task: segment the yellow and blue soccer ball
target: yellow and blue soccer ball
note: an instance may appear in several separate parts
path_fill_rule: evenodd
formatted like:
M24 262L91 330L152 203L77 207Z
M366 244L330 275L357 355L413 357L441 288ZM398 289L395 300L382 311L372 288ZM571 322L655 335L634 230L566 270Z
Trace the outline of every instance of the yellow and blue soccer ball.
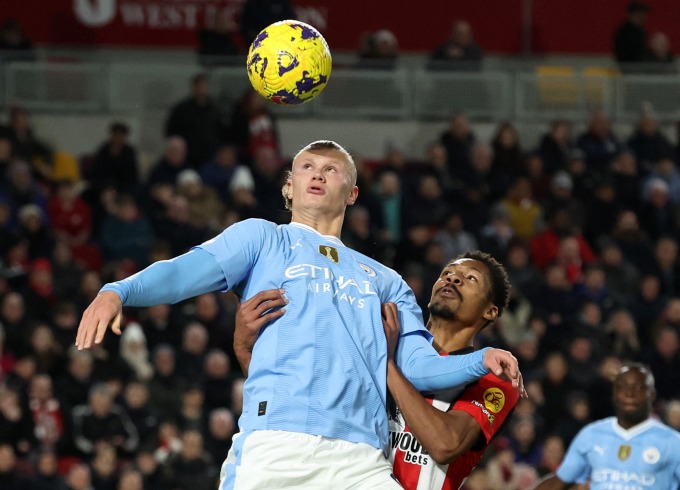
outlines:
M286 20L274 23L262 30L251 44L247 57L247 72L251 83L255 90L270 101L282 105L296 105L310 101L326 87L331 73L332 63L330 50L324 38L314 27L296 20Z

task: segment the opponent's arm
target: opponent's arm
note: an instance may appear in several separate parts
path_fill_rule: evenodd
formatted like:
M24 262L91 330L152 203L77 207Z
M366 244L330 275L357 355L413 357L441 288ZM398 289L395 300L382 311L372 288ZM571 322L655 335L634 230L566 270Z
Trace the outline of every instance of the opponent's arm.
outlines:
M142 271L126 279L105 285L84 313L77 332L76 345L79 349L91 347L93 343L97 344L101 342L109 325L116 334L121 335L122 306L145 306L175 303L184 299L212 291L226 289L227 285L223 272L213 255L199 248L170 260L156 262Z
M388 387L410 430L421 444L438 464L448 464L460 455L476 446L484 436L479 426L473 417L465 412L456 410L445 412L439 410L430 405L401 373L395 361L388 361L387 379Z
M484 437L482 430L474 418L466 412L455 410L443 412L429 404L403 375L394 361L394 352L400 332L396 307L393 303L383 305L382 309L384 329L388 340L388 356L387 379L388 388L410 430L438 464L447 464L460 455L477 445Z

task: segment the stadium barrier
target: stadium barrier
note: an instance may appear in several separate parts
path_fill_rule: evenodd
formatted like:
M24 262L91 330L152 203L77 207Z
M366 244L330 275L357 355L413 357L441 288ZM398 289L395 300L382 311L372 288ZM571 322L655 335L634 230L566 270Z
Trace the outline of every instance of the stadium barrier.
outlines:
M456 112L465 111L472 120L486 121L512 119L523 122L541 122L558 117L578 121L586 120L593 109L603 109L616 122L630 122L638 118L642 104L651 103L661 121L680 120L680 74L655 74L621 73L609 67L539 66L529 71L507 71L485 70L470 72L430 70L424 67L401 67L391 70L365 69L343 66L334 69L331 83L314 103L291 108L270 106L279 117L349 118L395 120L445 120ZM31 110L48 113L138 113L165 111L189 92L189 79L196 73L208 71L216 99L226 109L235 103L249 84L245 71L241 66L201 66L197 64L119 62L65 61L23 61L0 64L0 107L5 108L12 104L20 104Z

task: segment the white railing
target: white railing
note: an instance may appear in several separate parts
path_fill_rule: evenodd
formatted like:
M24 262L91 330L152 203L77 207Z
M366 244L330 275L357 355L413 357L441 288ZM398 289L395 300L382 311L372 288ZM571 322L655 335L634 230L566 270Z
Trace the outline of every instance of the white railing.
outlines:
M518 73L515 78L515 115L517 119L524 120L540 121L558 118L577 120L584 120L593 110L603 110L616 118L616 108L613 103L616 84L614 77L602 75L591 75L575 74L569 75L530 73Z
M411 88L409 84L408 71L402 69L392 70L339 69L332 72L331 81L314 104L308 104L315 115L331 117L363 118L406 119L411 115Z
M420 119L445 119L458 112L465 112L471 119L499 120L510 118L513 114L512 85L512 76L508 74L495 72L453 72L431 71L421 69L415 71L412 86L415 103L413 110L413 116Z
M610 69L573 70L563 67L532 68L528 71L480 71L476 72L430 71L422 67L373 70L341 67L334 69L329 85L316 101L292 108L280 108L272 105L272 110L281 117L351 118L442 120L457 112L464 111L473 119L493 121L511 118L521 121L543 121L557 117L584 121L593 109L604 109L616 121L630 121L636 118L644 101L651 103L661 120L680 120L680 74L643 75L639 74L621 74ZM44 112L125 113L166 111L172 104L187 96L191 77L198 72L209 72L213 91L218 101L225 109L232 106L249 85L245 69L239 66L207 67L194 63L140 63L75 61L70 62L33 61L0 64L0 108L16 102L32 110Z
M140 111L166 111L181 98L186 97L190 90L190 80L199 70L195 67L189 65L183 66L160 64L125 64L109 64L108 77L108 98L102 110L120 113Z
M96 112L104 110L110 80L106 66L94 63L82 64L15 62L6 65L2 71L4 92L3 105L18 103L30 109L39 111Z
M662 119L669 121L675 121L680 120L680 75L631 75L619 77L616 92L616 110L619 118L627 120L633 119L639 116L641 105L649 102Z

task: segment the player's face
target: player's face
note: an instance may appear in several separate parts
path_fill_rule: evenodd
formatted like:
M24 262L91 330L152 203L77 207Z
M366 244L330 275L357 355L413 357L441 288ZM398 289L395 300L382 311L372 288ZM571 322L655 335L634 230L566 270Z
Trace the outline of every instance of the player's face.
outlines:
M654 395L654 388L647 385L647 378L646 373L636 368L632 368L619 373L614 381L613 394L617 415L621 421L635 423L643 421L649 416Z
M466 326L473 326L482 320L487 321L497 318L498 308L490 302L491 281L490 276L490 271L484 263L470 259L460 259L444 268L433 287L430 302L428 306L432 316L452 320L456 320Z
M292 177L287 186L288 197L292 200L293 211L306 210L317 210L332 216L342 215L347 205L354 203L358 194L358 188L352 184L349 164L343 154L334 150L313 150L300 153L292 164Z

